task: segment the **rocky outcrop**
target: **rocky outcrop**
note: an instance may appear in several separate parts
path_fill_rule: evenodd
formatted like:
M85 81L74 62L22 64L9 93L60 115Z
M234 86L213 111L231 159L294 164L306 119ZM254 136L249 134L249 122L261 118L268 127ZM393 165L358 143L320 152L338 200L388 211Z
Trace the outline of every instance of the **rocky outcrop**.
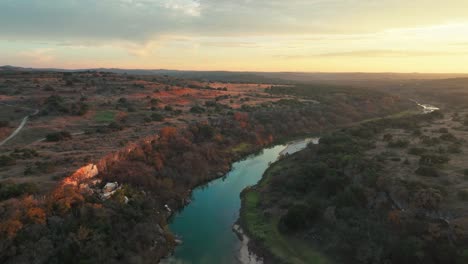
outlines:
M101 194L100 192L100 197L102 200L106 200L110 198L116 192L121 188L117 182L108 182L102 189Z
M97 166L93 164L89 164L83 167L82 167L70 176L66 178L62 181L61 185L69 185L78 186L82 183L86 181L90 180L96 177L99 173Z

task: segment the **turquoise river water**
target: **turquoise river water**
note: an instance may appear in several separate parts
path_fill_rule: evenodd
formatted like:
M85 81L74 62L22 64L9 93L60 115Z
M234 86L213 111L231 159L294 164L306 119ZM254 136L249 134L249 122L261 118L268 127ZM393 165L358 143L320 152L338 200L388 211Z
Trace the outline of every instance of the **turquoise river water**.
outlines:
M173 255L162 263L182 263L199 264L221 263L225 264L242 263L240 256L242 243L232 230L233 225L238 218L241 205L240 194L243 189L258 183L270 163L276 161L280 155L291 154L305 148L309 142L317 143L318 139L307 139L296 141L286 145L279 145L264 149L261 153L250 156L241 161L234 163L230 172L222 178L213 181L204 186L195 189L192 194L192 202L172 218L169 229L182 240L182 244L177 247Z

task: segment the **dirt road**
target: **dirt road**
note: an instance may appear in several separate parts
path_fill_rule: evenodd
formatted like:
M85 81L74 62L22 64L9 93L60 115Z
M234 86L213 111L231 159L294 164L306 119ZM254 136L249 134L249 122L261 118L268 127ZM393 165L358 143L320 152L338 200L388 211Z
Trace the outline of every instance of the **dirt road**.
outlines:
M25 108L23 109L34 110L34 111L32 114L25 116L22 120L20 124L7 138L0 142L0 146L2 146L15 137L24 127L27 123L28 119L32 116L36 115L40 112L39 111L38 109L33 109ZM13 107L17 107L15 106L6 104L2 104L5 105ZM24 107L20 107L18 108L22 108Z

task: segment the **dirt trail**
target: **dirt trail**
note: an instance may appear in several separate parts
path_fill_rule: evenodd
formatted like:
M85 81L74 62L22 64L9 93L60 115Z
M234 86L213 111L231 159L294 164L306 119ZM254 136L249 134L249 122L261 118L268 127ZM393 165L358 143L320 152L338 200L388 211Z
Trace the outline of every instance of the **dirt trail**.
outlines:
M13 107L16 107L29 110L34 110L34 112L32 114L25 116L22 120L20 124L12 133L12 134L2 141L0 142L0 146L2 146L15 137L24 127L26 125L29 118L30 117L38 114L39 112L39 110L38 109L34 109L22 107L15 106L3 103L0 103L0 104Z

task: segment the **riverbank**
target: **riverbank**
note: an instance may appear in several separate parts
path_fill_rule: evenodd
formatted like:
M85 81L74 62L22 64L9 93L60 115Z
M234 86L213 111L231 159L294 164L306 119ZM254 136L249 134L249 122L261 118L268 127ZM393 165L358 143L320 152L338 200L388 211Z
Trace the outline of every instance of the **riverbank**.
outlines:
M249 238L248 249L254 254L262 258L265 263L287 263L300 264L315 263L320 264L330 263L327 257L309 247L299 240L284 235L278 229L279 218L272 215L266 215L262 212L258 210L260 195L259 190L271 180L271 175L278 171L284 170L291 165L292 156L274 162L265 172L263 177L257 185L244 190L241 194L241 198L242 204L240 213L239 224Z
M246 235L241 227L237 222L236 224L234 224L232 229L233 231L238 237L241 242L241 246L239 251L239 262L242 264L264 264L264 261L262 257L257 256L251 248L250 238Z

